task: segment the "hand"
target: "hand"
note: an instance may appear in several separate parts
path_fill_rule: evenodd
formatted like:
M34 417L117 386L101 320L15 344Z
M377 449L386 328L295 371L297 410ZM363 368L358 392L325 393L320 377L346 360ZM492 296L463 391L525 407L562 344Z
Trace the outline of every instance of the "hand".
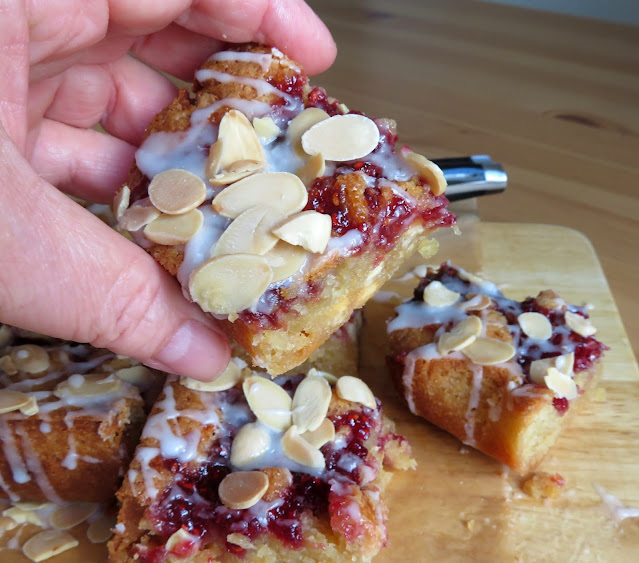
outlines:
M90 201L109 202L126 176L147 122L176 95L175 85L141 61L188 81L199 64L222 45L221 39L234 42L255 41L273 45L303 64L310 74L326 69L335 57L335 46L327 29L302 0L138 0L53 0L46 2L3 0L0 4L0 321L66 339L85 342L131 356L158 369L206 380L216 377L228 363L229 344L212 319L184 298L177 283L142 250L111 229L58 190ZM109 135L90 129L99 122Z

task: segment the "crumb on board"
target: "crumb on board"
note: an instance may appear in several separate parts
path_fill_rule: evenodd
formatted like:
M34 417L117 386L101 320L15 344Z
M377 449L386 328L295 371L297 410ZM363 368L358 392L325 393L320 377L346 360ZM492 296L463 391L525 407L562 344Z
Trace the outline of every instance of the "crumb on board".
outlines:
M560 494L565 484L565 479L558 473L551 474L544 472L534 472L527 475L521 480L520 485L523 492L529 496L536 499L546 499L557 498Z

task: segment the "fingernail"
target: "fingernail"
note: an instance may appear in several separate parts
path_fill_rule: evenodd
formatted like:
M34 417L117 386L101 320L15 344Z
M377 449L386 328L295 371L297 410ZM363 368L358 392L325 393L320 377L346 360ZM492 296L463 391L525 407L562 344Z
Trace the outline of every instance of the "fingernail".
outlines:
M171 373L208 381L213 379L223 371L229 361L229 349L228 342L221 334L197 321L189 320L182 324L165 346L155 356L155 366Z

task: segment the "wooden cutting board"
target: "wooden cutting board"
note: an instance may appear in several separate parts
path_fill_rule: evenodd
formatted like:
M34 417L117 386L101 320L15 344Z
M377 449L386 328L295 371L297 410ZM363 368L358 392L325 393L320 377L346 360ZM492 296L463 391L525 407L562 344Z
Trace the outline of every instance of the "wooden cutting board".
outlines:
M390 519L389 528L391 543L376 560L380 563L395 561L545 561L639 561L639 517L616 523L592 485L597 484L629 506L639 507L639 372L609 288L590 242L580 233L560 226L496 223L474 223L477 236L460 238L480 242L474 246L452 245L445 239L436 258L476 270L480 263L481 274L499 285L507 296L519 299L551 287L573 304L592 303L591 318L599 330L598 337L612 348L605 356L603 376L598 387L571 422L538 470L561 474L567 482L559 499L544 502L525 496L519 488L519 476L501 464L465 446L446 433L408 412L398 399L386 373L384 362L384 319L390 315L391 305L371 301L366 308L367 320L361 350L361 376L368 380L376 395L382 399L386 413L397 422L398 431L409 439L418 463L417 471L396 474L389 488ZM408 294L411 286L399 287L397 282L386 288Z

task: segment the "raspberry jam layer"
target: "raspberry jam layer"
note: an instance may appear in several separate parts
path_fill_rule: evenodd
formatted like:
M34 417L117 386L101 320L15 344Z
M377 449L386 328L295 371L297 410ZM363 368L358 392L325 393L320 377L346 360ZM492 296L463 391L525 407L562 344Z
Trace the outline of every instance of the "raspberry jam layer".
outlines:
M227 542L228 534L239 533L252 541L265 534L272 535L289 548L298 550L304 547L306 518L313 516L330 522L333 530L346 536L349 541L354 541L366 534L372 524L363 520L353 519L354 510L348 508L353 504L360 487L373 485L379 470L379 464L368 448L383 452L385 444L402 438L393 434L382 432L381 406L378 401L376 409L365 408L329 414L338 436L336 440L325 445L320 449L326 461L325 469L307 473L292 471L292 483L280 490L276 498L267 501L263 499L247 510L233 510L222 504L217 491L221 482L232 470L230 459L232 440L244 421L236 427L228 424L221 429L221 436L212 444L206 462L194 466L190 463L181 463L176 459L165 459L162 464L172 475L171 486L164 491L148 512L155 534L146 547L138 546L132 555L146 563L164 562L168 554L164 546L171 535L181 529L189 533L197 550L207 543L214 542L224 544L228 552L241 557L245 551L236 544ZM245 402L241 389L234 388L219 394L220 404L237 405ZM302 378L296 376L285 381L281 386L292 395ZM177 556L180 546L170 553Z
M530 364L536 360L574 353L575 358L574 371L579 372L590 369L608 347L592 336L584 337L573 331L566 325L565 314L568 310L587 319L589 317L585 308L567 304L565 308L549 309L541 305L537 298L529 297L521 302L506 298L494 285L487 282L481 285L461 276L458 269L445 262L437 272L430 270L415 290L413 301L423 301L423 289L433 281L439 281L448 288L464 295L482 293L489 295L493 302L491 308L501 313L505 318L517 353L514 359L521 367L527 383L534 384L530 379ZM528 337L519 327L517 317L524 312L535 312L544 315L552 324L552 336L540 346L539 341ZM555 398L553 404L558 413L563 415L569 409L569 400ZM446 330L452 329L452 321Z

